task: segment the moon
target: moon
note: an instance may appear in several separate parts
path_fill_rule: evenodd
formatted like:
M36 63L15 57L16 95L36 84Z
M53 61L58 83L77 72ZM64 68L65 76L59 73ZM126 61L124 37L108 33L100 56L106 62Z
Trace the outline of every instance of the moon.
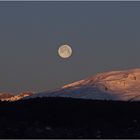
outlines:
M61 45L58 50L58 53L61 58L69 58L72 54L72 48L68 45Z

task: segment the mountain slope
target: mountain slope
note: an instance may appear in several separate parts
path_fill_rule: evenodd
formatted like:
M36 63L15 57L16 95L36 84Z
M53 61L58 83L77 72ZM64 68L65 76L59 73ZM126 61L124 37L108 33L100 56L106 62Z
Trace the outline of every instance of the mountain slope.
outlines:
M87 79L81 80L77 82L63 86L62 88L47 92L38 93L28 97L25 99L40 97L70 97L75 98L94 99L113 100L126 100L124 101L133 100L140 100L140 69L133 69L129 70L119 71L114 71L102 73L100 73L94 76L88 77Z

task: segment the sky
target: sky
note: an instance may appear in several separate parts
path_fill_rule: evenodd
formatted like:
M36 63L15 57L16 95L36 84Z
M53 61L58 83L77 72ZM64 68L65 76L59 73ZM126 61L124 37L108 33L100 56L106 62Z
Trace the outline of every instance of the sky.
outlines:
M47 1L39 2L1 2L0 3L0 92L11 92L16 94L23 91L32 91L36 92L45 91L61 87L64 85L77 81L96 74L102 72L116 70L121 70L135 68L139 68L140 66L140 2L97 2L93 1L85 2L64 1L60 2L51 2ZM60 58L58 54L58 47L66 43L72 47L73 53L71 57L67 59Z

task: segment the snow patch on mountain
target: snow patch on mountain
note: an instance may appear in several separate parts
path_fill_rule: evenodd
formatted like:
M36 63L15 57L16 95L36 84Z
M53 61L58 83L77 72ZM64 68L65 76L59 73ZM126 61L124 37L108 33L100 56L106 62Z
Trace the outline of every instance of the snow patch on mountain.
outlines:
M0 98L0 101L7 101L11 102L16 101L29 96L33 95L33 93L29 92L23 92L17 95L9 94L5 93L1 94L0 95L4 95Z

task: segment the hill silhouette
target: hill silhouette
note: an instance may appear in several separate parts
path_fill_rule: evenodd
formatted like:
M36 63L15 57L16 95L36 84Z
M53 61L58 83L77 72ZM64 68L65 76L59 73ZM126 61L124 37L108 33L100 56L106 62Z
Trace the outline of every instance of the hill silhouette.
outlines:
M0 138L140 138L140 102L135 102L113 101L106 101L77 99L67 98L58 98L50 97L48 98L39 98L27 100L21 100L14 102L0 102Z

